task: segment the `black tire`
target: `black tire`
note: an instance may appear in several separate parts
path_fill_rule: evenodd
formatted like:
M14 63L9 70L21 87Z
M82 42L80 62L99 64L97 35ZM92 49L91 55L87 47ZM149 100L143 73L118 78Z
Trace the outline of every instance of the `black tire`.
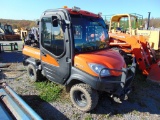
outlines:
M132 60L134 60L132 58L134 57L127 55L127 53L122 50L120 49L122 48L114 47L111 49L114 50L119 53L120 53L123 58L124 58L126 65L128 65L132 64Z
M86 112L91 110L95 108L98 102L99 96L98 97L98 93L97 91L92 89L89 85L81 83L82 84L77 84L72 87L70 91L70 97L73 104L80 110Z
M42 81L44 78L40 71L38 69L37 72L34 66L35 65L30 64L27 66L27 73L30 80L32 82Z

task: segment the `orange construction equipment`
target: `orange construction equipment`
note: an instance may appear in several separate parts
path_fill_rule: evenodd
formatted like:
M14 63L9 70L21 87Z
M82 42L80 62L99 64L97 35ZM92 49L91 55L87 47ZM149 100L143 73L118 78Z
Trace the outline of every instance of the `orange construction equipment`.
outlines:
M156 59L155 53L153 49L150 46L149 41L147 41L146 36L138 34L137 33L141 27L139 24L138 18L136 15L130 14L116 14L118 15L113 15L110 20L109 31L109 36L110 38L109 43L112 48L120 49L124 51L128 54L134 55L136 59L136 61L138 65L140 70L142 70L142 72L143 74L148 76L147 79L157 82L160 82L160 67L158 67L158 64L160 60Z
M98 91L104 91L110 95L116 101L124 99L126 95L130 93L132 83L134 76L136 64L134 58L131 66L128 66L125 61L121 54L111 49L109 49L108 40L109 39L107 30L106 25L100 14L95 14L81 9L77 7L69 8L65 7L65 8L50 10L45 11L41 17L40 21L38 22L39 26L39 37L35 37L36 33L30 32L24 42L23 53L26 57L23 64L27 66L27 73L31 81L34 82L41 79L44 79L43 75L48 79L54 82L61 84L65 86L67 91L70 92L71 101L77 108L83 111L89 111L95 108L98 102Z

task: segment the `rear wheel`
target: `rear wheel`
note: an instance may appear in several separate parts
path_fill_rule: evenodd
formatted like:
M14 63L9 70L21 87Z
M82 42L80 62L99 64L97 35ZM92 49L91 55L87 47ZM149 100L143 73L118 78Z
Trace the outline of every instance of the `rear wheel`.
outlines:
M30 64L27 66L27 73L30 80L32 82L40 81L44 79L43 75L41 74L40 70L35 71L37 70L35 69L34 65Z
M80 83L82 84L77 84L72 87L70 91L70 95L72 103L80 110L86 112L91 110L95 108L98 102L98 97L99 99L97 91L92 89L89 85L85 84Z

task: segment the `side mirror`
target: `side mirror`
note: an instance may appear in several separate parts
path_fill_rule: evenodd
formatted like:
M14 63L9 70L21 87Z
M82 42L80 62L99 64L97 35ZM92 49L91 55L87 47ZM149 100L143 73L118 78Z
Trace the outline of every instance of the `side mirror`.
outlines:
M58 25L58 21L57 16L52 16L52 23L53 27L57 27Z

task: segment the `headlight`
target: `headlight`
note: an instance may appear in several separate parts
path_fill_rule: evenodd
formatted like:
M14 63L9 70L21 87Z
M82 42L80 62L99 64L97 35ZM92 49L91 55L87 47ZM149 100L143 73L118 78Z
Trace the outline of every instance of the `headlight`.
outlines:
M92 70L99 75L100 72L101 71L101 75L103 78L104 76L110 76L110 73L109 70L106 69L103 69L103 68L106 68L106 67L104 67L103 65L100 65L101 64L89 63L89 65ZM103 69L103 70L102 69ZM101 70L102 70L102 71Z

